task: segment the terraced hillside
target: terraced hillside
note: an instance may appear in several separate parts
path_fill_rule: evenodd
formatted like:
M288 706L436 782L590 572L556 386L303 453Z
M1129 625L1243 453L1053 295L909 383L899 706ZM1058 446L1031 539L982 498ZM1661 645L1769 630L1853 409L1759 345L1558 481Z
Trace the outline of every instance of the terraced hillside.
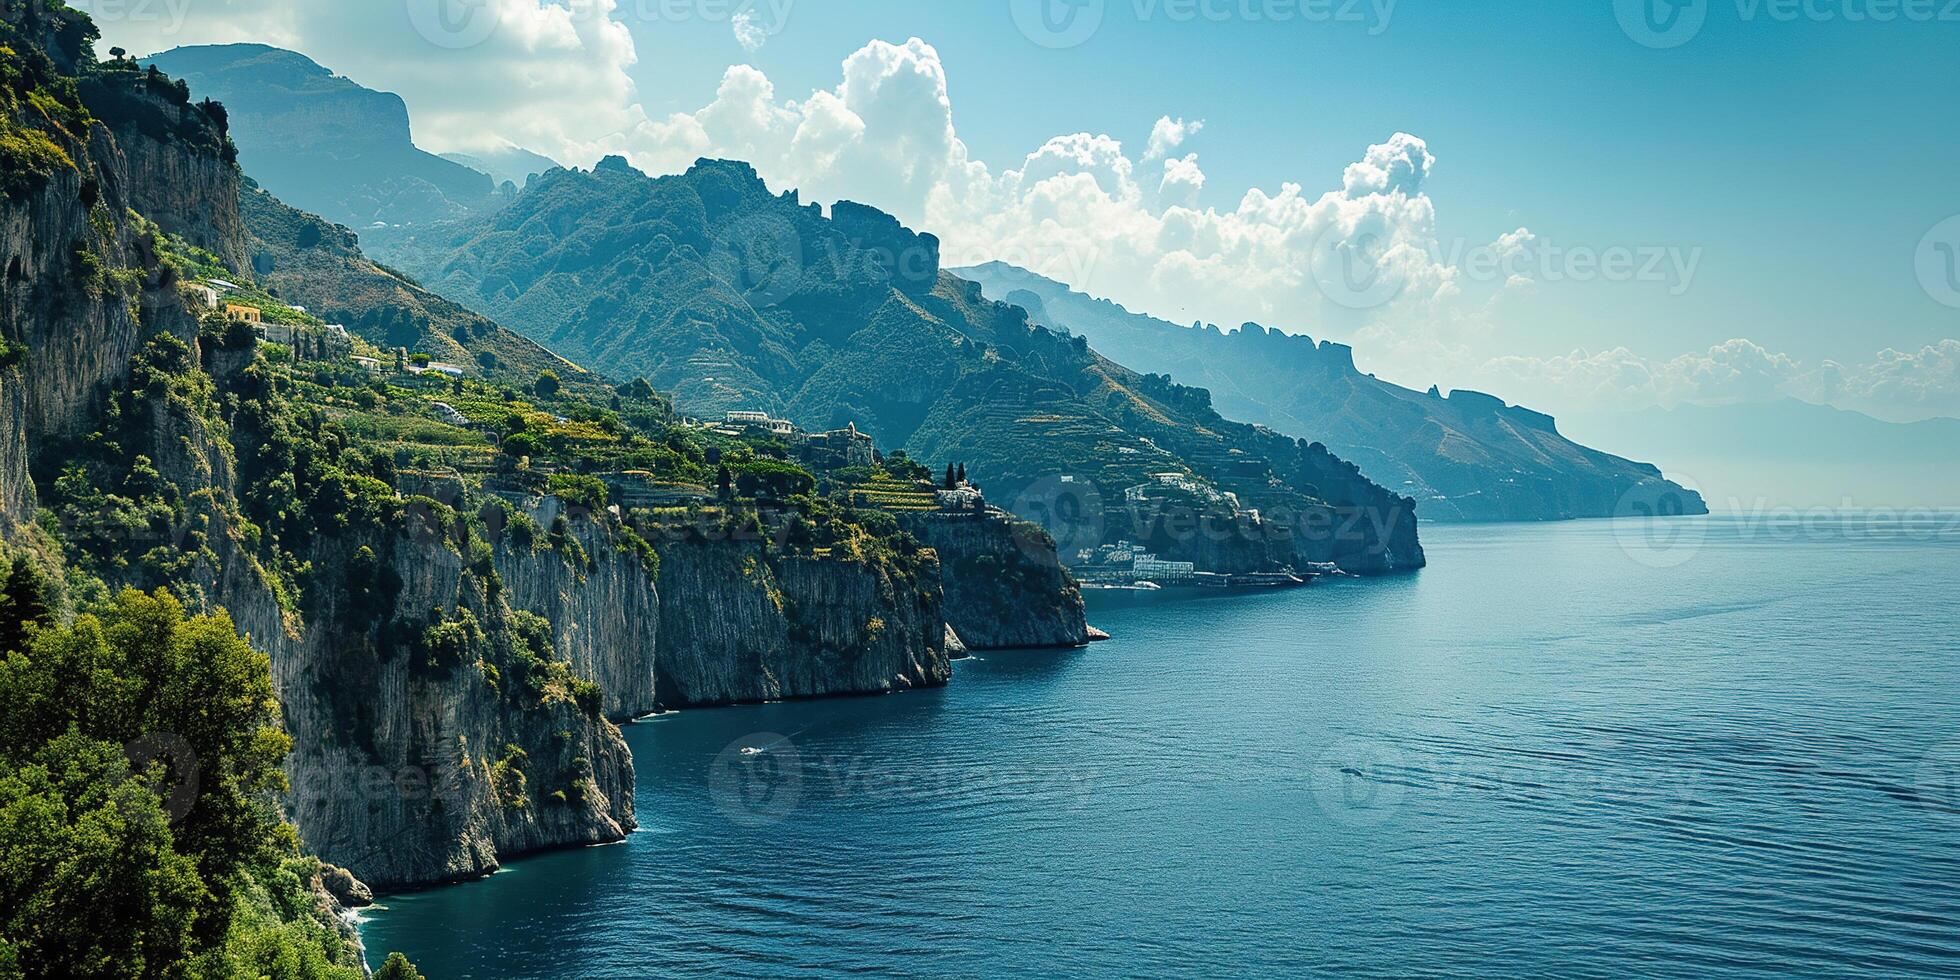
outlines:
M939 270L937 241L871 208L840 201L827 215L792 192L774 196L746 163L703 160L684 175L651 180L615 158L588 172L558 170L540 177L505 210L446 229L387 239L388 256L436 290L578 361L622 378L638 375L673 393L680 411L704 415L757 408L817 431L854 423L882 446L902 447L915 458L966 462L974 479L1026 517L1069 520L1064 540L1161 534L1160 550L1231 569L1332 560L1358 571L1388 571L1422 564L1410 501L1372 483L1317 444L1227 420L1211 409L1209 393L1131 371L1093 352L1085 343L1031 323L1023 309L985 299L978 286ZM1187 516L1128 508L1125 491L1168 473L1185 475L1218 495Z

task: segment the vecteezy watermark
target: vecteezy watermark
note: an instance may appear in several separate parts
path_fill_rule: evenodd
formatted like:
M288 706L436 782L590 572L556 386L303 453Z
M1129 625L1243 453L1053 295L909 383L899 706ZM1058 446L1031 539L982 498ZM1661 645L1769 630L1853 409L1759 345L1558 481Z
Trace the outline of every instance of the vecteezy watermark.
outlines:
M1306 775L1308 790L1321 814L1335 823L1352 828L1369 828L1379 826L1394 818L1401 810L1409 790L1407 783L1398 774L1408 769L1408 761L1399 748L1385 740L1344 737L1326 746L1310 764Z
M1802 22L1822 24L1960 23L1960 0L1731 0L1737 21L1744 24L1766 21L1788 24ZM1682 46L1695 39L1705 26L1715 0L1614 0L1615 15L1624 33L1635 42L1653 49L1668 49Z
M175 36L181 32L194 0L89 0L78 5L98 24L162 24L161 33L166 36Z
M1691 514L1691 498L1659 482L1643 482L1625 491L1616 503L1612 525L1616 541L1623 552L1637 564L1656 569L1674 568L1689 562L1699 554L1707 533L1707 523Z
M748 37L744 44L760 44L760 39L777 34L787 25L795 0L623 0L612 4L594 2L546 5L556 17L569 18L574 24L596 18L653 23L699 22L737 24ZM503 0L404 0L412 25L428 42L447 49L467 49L484 43L496 35L503 17ZM191 0L109 0L124 3L169 2L187 5Z
M842 801L903 803L907 801L988 798L1010 795L1065 808L1088 806L1101 773L1091 769L1045 767L1027 770L1008 767L967 768L896 764L884 755L820 752L798 746L791 736L759 731L731 741L711 762L707 776L708 795L719 812L738 827L765 828L788 818L800 807Z
M1952 308L1960 308L1960 214L1944 220L1929 230L1919 243L1914 255L1915 272L1923 290L1935 301Z
M1016 543L1024 553L1039 560L1046 560L1051 542L1054 553L1069 556L1101 544L1107 527L1101 492L1092 480L1072 475L1052 475L1035 481L1015 496L1008 510L1046 531L1052 541L1041 540L1031 527L1017 526Z
M1960 741L1947 741L1933 747L1922 760L1916 776L1915 792L1923 805L1950 820L1960 821Z
M491 39L500 27L502 14L497 0L405 0L407 12L414 29L426 40L439 47L452 50L473 48Z
M1106 11L1106 0L1009 0L1009 8L1013 21L1022 34L1037 45L1053 49L1073 48L1086 42L1099 30Z
M1651 48L1666 49L1686 44L1698 35L1706 22L1710 0L1614 0L1615 14L1624 33L1638 43Z
M804 762L801 752L789 736L763 731L731 741L711 762L708 774L709 797L721 813L738 826L754 828L772 825L788 817L803 798Z
M776 306L803 290L806 268L802 240L795 224L781 215L757 214L745 217L730 225L716 240L706 264L716 277L737 291L752 308L759 309Z
M1721 541L1743 545L1768 545L1789 543L1898 542L1960 542L1960 510L1929 507L1862 507L1849 496L1835 505L1795 506L1775 503L1764 497L1747 500L1735 496L1707 500L1713 516L1684 515L1681 498L1654 494L1644 485L1625 494L1616 512L1615 537L1625 553L1638 563L1655 568L1674 568L1694 559L1718 532Z
M1309 272L1322 295L1335 304L1355 310L1370 309L1386 305L1400 295L1405 285L1404 278L1393 274L1388 267L1390 247L1383 237L1371 232L1349 235L1337 226L1330 226L1314 244L1309 254Z
M1349 230L1336 225L1323 232L1309 250L1307 272L1322 295L1336 305L1355 310L1375 309L1393 302L1409 287L1411 276L1435 267L1451 269L1459 283L1629 283L1661 287L1677 298L1690 290L1704 256L1702 247L1662 244L1570 245L1537 236L1506 236L1495 242L1474 243L1467 239L1421 242L1394 239L1371 230Z
M1206 23L1321 24L1352 25L1364 28L1370 37L1386 32L1398 0L1127 0L1137 22ZM1009 0L1010 15L1020 32L1035 44L1052 49L1074 48L1087 42L1098 32L1108 14L1109 0Z

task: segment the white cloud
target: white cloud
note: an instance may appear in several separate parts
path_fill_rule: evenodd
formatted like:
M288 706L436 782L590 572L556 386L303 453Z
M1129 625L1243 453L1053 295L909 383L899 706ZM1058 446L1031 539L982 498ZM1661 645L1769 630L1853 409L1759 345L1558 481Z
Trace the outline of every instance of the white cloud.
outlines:
M731 25L738 44L746 51L752 53L760 49L767 40L768 34L759 24L753 10L743 10L735 13L731 18Z
M1179 148L1188 139L1204 129L1204 121L1200 119L1187 122L1183 118L1173 119L1168 116L1162 116L1154 123L1143 159L1148 162L1166 158L1172 150Z
M1483 247L1502 274L1485 277L1437 240L1435 207L1425 188L1438 159L1417 135L1397 132L1360 152L1330 189L1316 192L1300 181L1245 189L1232 207L1198 206L1207 181L1195 154L1172 155L1204 127L1203 121L1161 116L1139 158L1105 133L1060 134L999 172L970 157L955 128L945 66L925 40L871 41L842 61L836 86L786 98L762 71L742 64L727 69L712 102L694 111L650 118L630 77L638 56L616 0L482 0L454 9L444 0L351 3L338 0L226 0L192 6L183 25L111 13L132 8L119 0L78 0L101 9L105 42L145 52L182 44L256 40L295 49L369 87L399 92L410 105L420 143L438 151L518 144L579 165L619 152L652 174L678 172L703 155L748 159L775 188L797 187L808 201L860 200L941 236L949 266L1002 259L1174 320L1256 321L1350 338L1368 365L1411 383L1457 378L1531 404L1629 406L1796 395L1896 414L1960 414L1960 341L1946 341L1914 353L1884 351L1868 364L1807 366L1742 339L1660 362L1624 350L1492 359L1501 305L1532 295L1538 237L1522 227ZM755 6L732 21L737 40L751 50L770 34ZM1161 161L1161 172L1140 176L1137 166ZM432 16L443 9L471 12L461 19Z
M564 160L596 159L609 134L627 129L645 119L629 71L638 58L628 27L617 19L617 0L389 0L224 0L190 5L182 23L145 14L170 5L119 0L78 0L77 6L96 17L107 44L147 53L190 44L259 42L296 50L366 86L402 94L411 107L418 142L433 150L490 149L507 141Z
M1501 391L1514 402L1598 410L1629 410L1658 405L1754 403L1791 398L1860 410L1888 420L1907 421L1937 416L1960 417L1960 340L1945 340L1912 354L1883 349L1868 363L1849 366L1828 360L1813 366L1745 339L1732 339L1701 353L1688 353L1664 360L1648 360L1623 347L1595 353L1582 350L1551 358L1509 356L1487 360L1474 372L1479 385Z
M1177 205L1187 208L1194 207L1207 178L1197 164L1197 155L1193 153L1180 158L1166 159L1163 164L1164 174L1159 187L1160 201L1168 205Z

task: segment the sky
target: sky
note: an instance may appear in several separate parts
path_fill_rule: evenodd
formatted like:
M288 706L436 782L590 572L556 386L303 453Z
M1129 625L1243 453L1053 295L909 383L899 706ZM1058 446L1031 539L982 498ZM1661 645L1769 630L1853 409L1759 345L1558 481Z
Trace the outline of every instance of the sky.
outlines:
M581 167L618 152L650 172L676 172L700 155L748 158L776 188L797 187L808 200L865 200L943 238L949 265L1003 258L1166 320L1265 325L1354 344L1361 367L1410 386L1475 387L1554 412L1803 397L1898 420L1960 415L1960 101L1955 99L1960 3L1944 0L1573 0L1500 4L1434 0L89 0L106 40L141 54L183 44L252 40L293 48L367 86L401 93L425 148L473 151L511 142Z

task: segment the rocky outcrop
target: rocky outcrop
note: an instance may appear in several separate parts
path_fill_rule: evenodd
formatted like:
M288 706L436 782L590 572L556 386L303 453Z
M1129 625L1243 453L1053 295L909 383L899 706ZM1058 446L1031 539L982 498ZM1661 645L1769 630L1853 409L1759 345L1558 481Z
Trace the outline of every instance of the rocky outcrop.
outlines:
M831 695L883 693L945 684L951 676L936 559L921 557L917 575L866 561L768 555L758 543L678 541L660 545L661 605L656 683L661 705L670 707L742 703Z
M995 510L979 513L926 513L903 518L902 526L939 555L944 585L944 615L966 648L975 650L1080 646L1090 641L1080 589L1058 560L1052 538L1038 525L1013 518Z
M614 533L603 520L579 518L567 520L567 534L580 546L573 555L505 534L498 536L495 551L496 566L511 606L543 616L559 626L555 636L558 654L572 665L575 672L600 684L606 716L621 719L651 712L659 706L655 682L660 603L656 568L650 568L637 556L615 546ZM546 499L527 515L540 525L549 526L558 511L557 501Z
M99 72L83 79L80 93L92 112L112 131L125 159L119 170L127 189L129 206L166 231L217 255L232 269L248 269L245 229L236 205L241 180L227 136L224 110L189 103L186 90L166 77L135 71Z
M620 732L602 717L598 693L555 655L559 642L550 622L510 607L490 563L465 560L466 549L441 537L410 538L411 527L393 519L341 527L290 545L311 573L303 596L294 594L258 563L263 533L241 519L239 464L259 436L221 416L233 403L216 390L234 382L249 358L200 348L197 325L158 254L154 227L130 215L145 210L219 256L243 261L236 175L209 110L189 104L169 82L132 71L83 78L94 120L73 105L68 123L34 130L61 150L44 174L9 177L0 205L0 336L6 340L0 371L0 526L28 524L80 436L113 425L118 445L90 457L142 468L174 511L171 527L135 527L115 562L97 569L112 585L169 586L202 611L223 607L255 646L266 651L294 748L287 761L290 812L310 848L375 886L422 884L484 873L512 853L617 839L632 827L632 769ZM74 535L102 535L88 513L66 513ZM147 391L123 396L113 421L106 410L112 393ZM58 52L71 71L79 49ZM148 375L132 386L139 359ZM176 339L145 349L158 334Z
M620 840L633 826L633 766L620 732L600 715L595 690L583 704L575 689L537 673L537 661L550 654L550 635L536 636L542 620L526 621L454 551L439 544L401 541L381 574L400 588L386 621L370 637L350 633L350 592L328 591L314 609L317 625L302 639L269 643L292 654L274 657L274 677L296 745L287 769L292 783L288 806L310 848L372 886L386 888L463 879L493 871L507 856L551 848ZM352 570L361 567L345 543L315 559ZM428 631L446 629L460 640L457 654L433 650Z

